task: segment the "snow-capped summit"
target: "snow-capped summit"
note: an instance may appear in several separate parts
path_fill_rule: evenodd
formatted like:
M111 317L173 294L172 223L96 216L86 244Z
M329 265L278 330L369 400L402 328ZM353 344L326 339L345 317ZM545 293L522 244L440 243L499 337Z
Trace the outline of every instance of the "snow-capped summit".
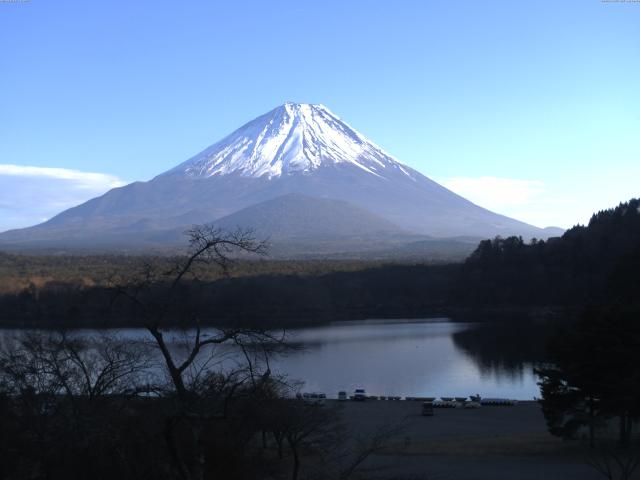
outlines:
M370 174L384 177L387 169L401 170L406 176L411 176L407 168L343 121L323 105L287 102L241 127L229 135L167 173L172 174L181 173L191 177L207 177L237 173L243 176L271 178L296 173L308 173L321 167L339 164L351 164Z

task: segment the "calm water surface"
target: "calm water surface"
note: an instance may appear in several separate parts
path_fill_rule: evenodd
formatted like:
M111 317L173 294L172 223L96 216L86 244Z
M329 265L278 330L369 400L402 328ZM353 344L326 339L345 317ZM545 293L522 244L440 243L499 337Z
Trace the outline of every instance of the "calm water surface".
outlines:
M456 344L456 335L475 327L469 324L430 320L405 322L350 322L292 331L292 338L305 346L305 351L277 360L274 364L279 371L287 373L290 377L305 380L305 389L321 391L333 397L340 390L353 391L356 387L365 388L369 394L407 396L465 396L478 393L485 397L506 397L520 399L531 399L539 394L532 363L522 362L487 362Z
M445 319L430 319L417 321L372 321L342 322L320 327L288 330L289 340L300 345L303 349L275 359L271 364L272 371L287 375L288 379L305 381L304 390L325 392L329 397L335 397L340 389L351 392L356 388L365 388L369 394L407 396L465 396L478 393L485 397L505 397L525 400L539 395L532 363L522 360L505 359L504 352L507 348L491 343L496 336L493 332L482 334L477 325L452 322ZM118 335L133 340L144 340L150 337L144 329L124 329L116 331ZM75 334L98 337L100 331L82 330ZM17 332L4 330L5 338ZM511 338L508 342L513 349Z

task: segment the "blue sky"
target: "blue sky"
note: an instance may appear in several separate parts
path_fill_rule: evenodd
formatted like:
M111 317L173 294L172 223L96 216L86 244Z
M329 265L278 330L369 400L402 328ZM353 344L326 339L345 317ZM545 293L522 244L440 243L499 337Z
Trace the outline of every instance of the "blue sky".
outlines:
M64 209L125 182L148 179L172 167L248 121L286 101L322 103L395 157L483 206L541 226L567 226L587 221L591 213L640 194L640 2L591 0L535 1L263 1L18 1L0 2L0 230L36 223Z

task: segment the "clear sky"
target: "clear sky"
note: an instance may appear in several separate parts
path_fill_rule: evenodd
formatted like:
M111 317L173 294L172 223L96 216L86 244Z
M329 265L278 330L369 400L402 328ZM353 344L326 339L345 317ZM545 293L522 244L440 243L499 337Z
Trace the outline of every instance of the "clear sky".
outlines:
M0 230L39 222L65 208L127 181L146 180L172 167L248 121L286 101L321 103L403 162L482 205L539 226L554 225L566 227L587 221L592 212L640 195L640 1L563 0L506 1L344 1L130 1L0 0Z

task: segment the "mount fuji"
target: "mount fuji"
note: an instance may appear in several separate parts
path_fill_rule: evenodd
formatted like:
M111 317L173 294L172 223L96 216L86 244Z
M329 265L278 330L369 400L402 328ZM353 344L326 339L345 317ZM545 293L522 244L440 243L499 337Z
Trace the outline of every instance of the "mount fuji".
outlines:
M75 248L138 248L184 244L181 233L194 224L213 223L228 228L233 225L256 229L256 235L266 235L282 244L293 241L299 246L317 244L320 239L331 239L338 249L356 249L357 245L396 246L403 243L455 237L478 238L512 235L543 238L560 233L559 229L541 229L487 210L450 191L394 158L348 125L323 105L287 103L255 119L181 164L147 182L136 182L111 190L105 194L63 212L42 224L0 234L0 246Z

